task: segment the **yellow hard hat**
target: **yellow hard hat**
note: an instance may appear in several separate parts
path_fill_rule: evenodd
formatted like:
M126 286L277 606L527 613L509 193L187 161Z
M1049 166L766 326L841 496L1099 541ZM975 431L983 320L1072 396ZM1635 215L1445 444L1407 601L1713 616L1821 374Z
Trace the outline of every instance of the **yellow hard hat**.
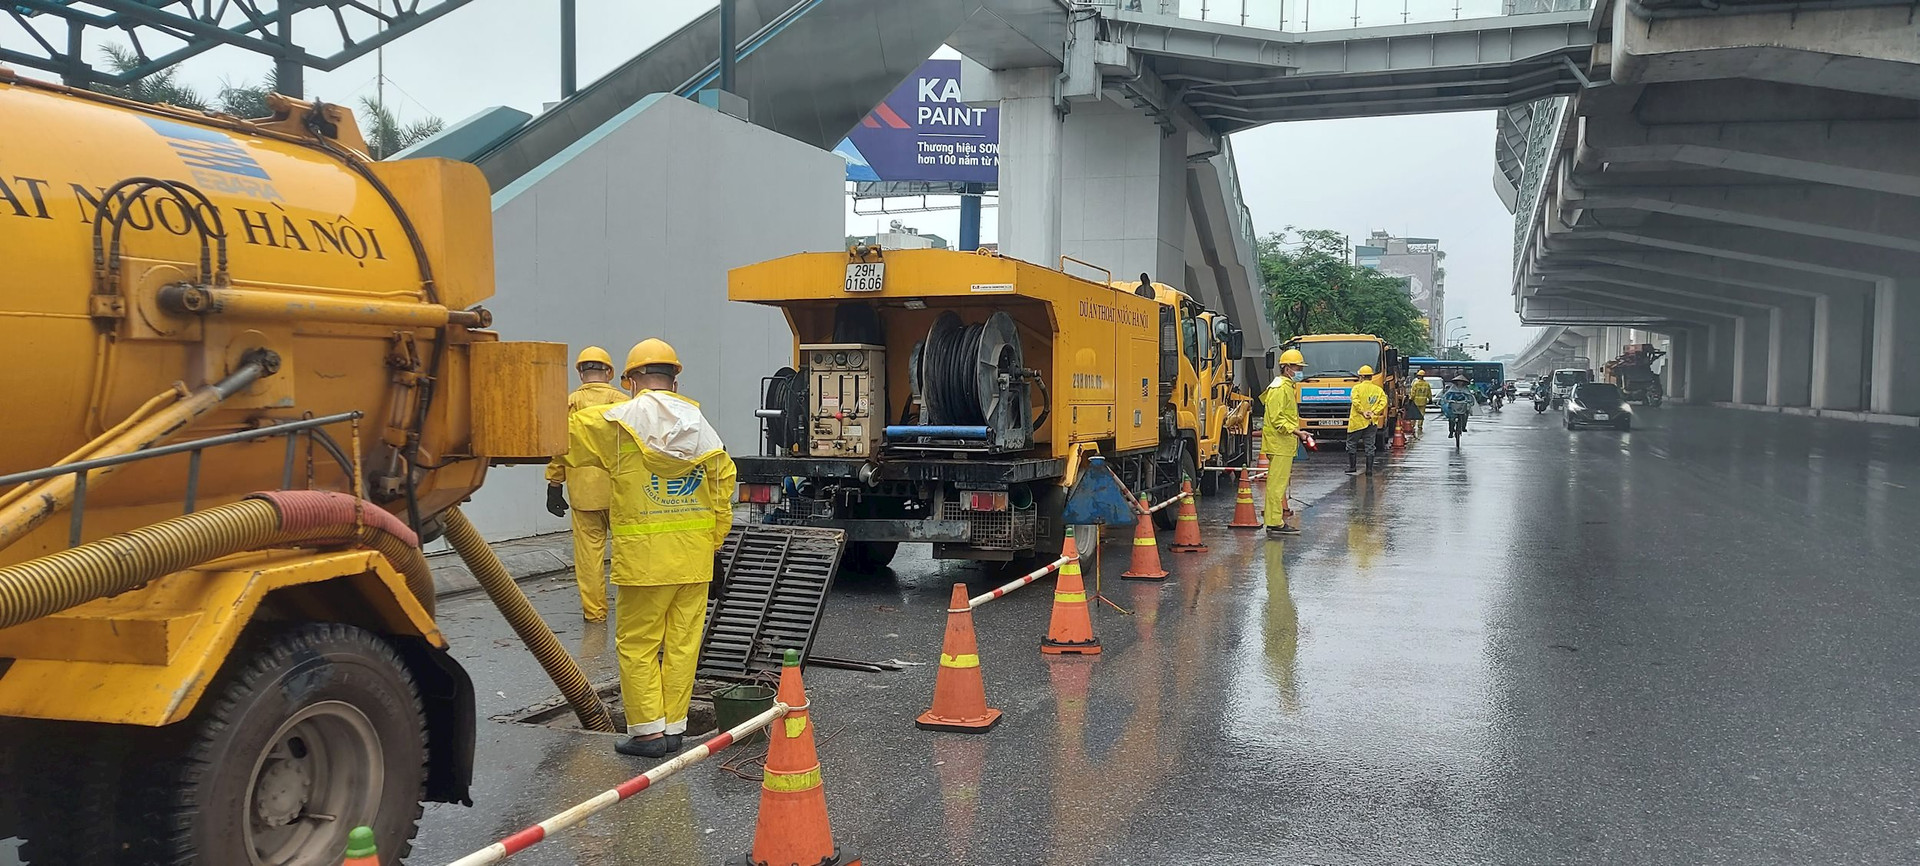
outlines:
M1418 375L1424 377L1428 374L1426 372L1423 368L1418 371Z
M1365 377L1374 375L1374 369L1369 365L1362 365L1357 372L1358 376Z
M1285 365L1304 366L1305 362L1302 353L1297 349L1286 349L1279 357L1278 364Z
M627 355L623 375L631 375L636 369L648 366L659 365L670 366L676 376L682 369L682 365L674 349L664 341L657 338L649 338L633 346Z
M605 349L597 346L588 346L581 351L576 359L575 365L576 369L582 365L589 363L599 363L611 369L613 365L610 355Z

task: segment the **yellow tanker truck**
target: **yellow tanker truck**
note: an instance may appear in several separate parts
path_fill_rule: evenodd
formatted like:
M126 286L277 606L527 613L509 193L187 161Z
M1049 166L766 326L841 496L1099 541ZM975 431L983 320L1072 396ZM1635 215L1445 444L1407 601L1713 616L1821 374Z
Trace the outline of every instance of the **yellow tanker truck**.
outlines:
M372 163L350 111L273 96L274 117L257 121L159 108L18 78L0 68L0 363L7 401L0 429L0 835L23 835L31 863L335 864L354 825L372 825L384 855L404 855L423 800L466 802L475 728L472 688L435 624L433 586L419 543L444 534L467 560L591 727L610 728L606 712L456 506L481 485L490 462L542 459L564 447L565 346L499 342L480 303L494 292L487 183L473 166L437 160Z
M763 521L842 528L849 536L848 565L858 570L886 565L902 542L930 542L937 558L996 560L1056 555L1064 535L1062 516L1068 492L1091 456L1100 455L1133 492L1161 496L1176 490L1182 477L1199 479L1202 464L1247 459L1250 397L1230 382L1242 348L1240 330L1180 292L1143 277L1138 283L1094 283L1043 266L989 254L859 247L850 252L797 254L731 271L729 299L778 307L793 330L795 363L767 378L763 400L764 456L736 456L743 497Z

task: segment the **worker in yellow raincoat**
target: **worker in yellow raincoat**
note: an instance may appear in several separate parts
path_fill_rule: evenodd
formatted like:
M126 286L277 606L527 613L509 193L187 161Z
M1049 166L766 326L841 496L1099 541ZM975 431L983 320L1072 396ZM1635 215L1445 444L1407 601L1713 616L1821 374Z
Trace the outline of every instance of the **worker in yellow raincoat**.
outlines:
M615 746L621 754L658 758L679 750L685 730L714 557L730 529L737 471L720 438L693 401L675 392L682 367L673 349L662 340L648 339L635 346L627 356L622 376L635 395L623 403L574 413L569 422L570 448L562 460L570 468L594 465L611 473L610 525L613 550L612 582L616 593L615 636L621 672L622 698L630 736Z
M605 562L607 551L611 481L606 471L589 465L569 470L558 458L547 465L547 510L557 517L566 517L571 509L574 571L581 597L583 618L588 622L603 622L607 615ZM575 366L582 384L568 396L568 416L583 409L622 402L629 398L628 393L611 384L614 372L612 359L605 349L591 345L579 353Z
M1265 523L1270 537L1300 534L1297 520L1287 505L1287 494L1293 460L1308 435L1302 428L1298 410L1299 400L1298 378L1304 371L1304 358L1298 349L1286 349L1279 358L1278 375L1263 395L1264 414L1261 450L1269 459L1269 470L1265 490Z
M1412 416L1415 428L1415 435L1424 435L1424 416L1426 408L1432 400L1432 387L1426 380L1426 370L1419 370L1410 387L1409 394L1415 411Z
M1374 373L1372 366L1364 365L1356 372L1362 380L1351 389L1351 406L1345 446L1349 464L1347 475L1358 473L1357 456L1360 450L1365 449L1367 474L1373 475L1375 467L1375 456L1381 434L1387 424L1391 408L1389 399L1380 385L1371 380Z

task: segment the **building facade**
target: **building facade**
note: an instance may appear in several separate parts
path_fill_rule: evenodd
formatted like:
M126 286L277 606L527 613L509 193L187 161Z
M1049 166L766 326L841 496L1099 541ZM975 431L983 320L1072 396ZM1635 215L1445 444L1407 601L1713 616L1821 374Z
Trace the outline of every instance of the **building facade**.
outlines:
M1407 290L1409 299L1424 317L1431 342L1436 348L1445 342L1442 331L1446 318L1444 307L1444 252L1440 250L1438 238L1394 238L1383 230L1374 230L1364 243L1355 246L1355 263L1401 279Z

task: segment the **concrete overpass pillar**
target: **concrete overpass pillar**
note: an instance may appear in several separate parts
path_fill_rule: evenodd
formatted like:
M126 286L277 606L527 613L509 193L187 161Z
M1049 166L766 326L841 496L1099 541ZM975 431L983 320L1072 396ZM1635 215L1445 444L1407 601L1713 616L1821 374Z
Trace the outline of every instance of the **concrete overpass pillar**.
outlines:
M1771 314L1755 314L1735 319L1734 333L1732 394L1734 402L1754 404L1766 403L1768 396L1770 374L1769 356L1771 340Z
M1706 328L1708 351L1704 368L1705 375L1701 377L1704 387L1704 401L1709 402L1727 402L1733 399L1735 352L1735 332L1737 325Z
M1874 333L1872 351L1872 411L1887 414L1920 415L1920 351L1916 351L1916 341L1920 339L1920 279L1897 283L1887 280L1876 288L1873 319Z
M1000 105L999 148L998 238L1001 252L1011 257L1056 268L1061 250L1061 213L1063 122L1054 104L1056 68L1029 68L992 72L990 89Z
M1669 375L1667 385L1670 395L1676 400L1687 403L1698 403L1692 365L1694 345L1697 341L1695 331L1677 331L1670 336L1671 349L1667 359Z
M1145 272L1167 283L1193 289L1186 271L1189 228L1188 175L1184 136L1168 135L1154 119L1138 110L1105 100L1077 104L1064 121L1060 217L1060 240L1062 253L1111 270L1116 279L1130 280Z
M1864 361L1871 336L1868 330L1870 313L1866 296L1846 293L1822 295L1815 302L1811 402L1814 408L1857 411L1865 408L1862 397L1866 369Z
M1810 406L1814 315L1812 303L1801 303L1774 309L1770 315L1767 390L1767 403L1771 405L1802 407Z

